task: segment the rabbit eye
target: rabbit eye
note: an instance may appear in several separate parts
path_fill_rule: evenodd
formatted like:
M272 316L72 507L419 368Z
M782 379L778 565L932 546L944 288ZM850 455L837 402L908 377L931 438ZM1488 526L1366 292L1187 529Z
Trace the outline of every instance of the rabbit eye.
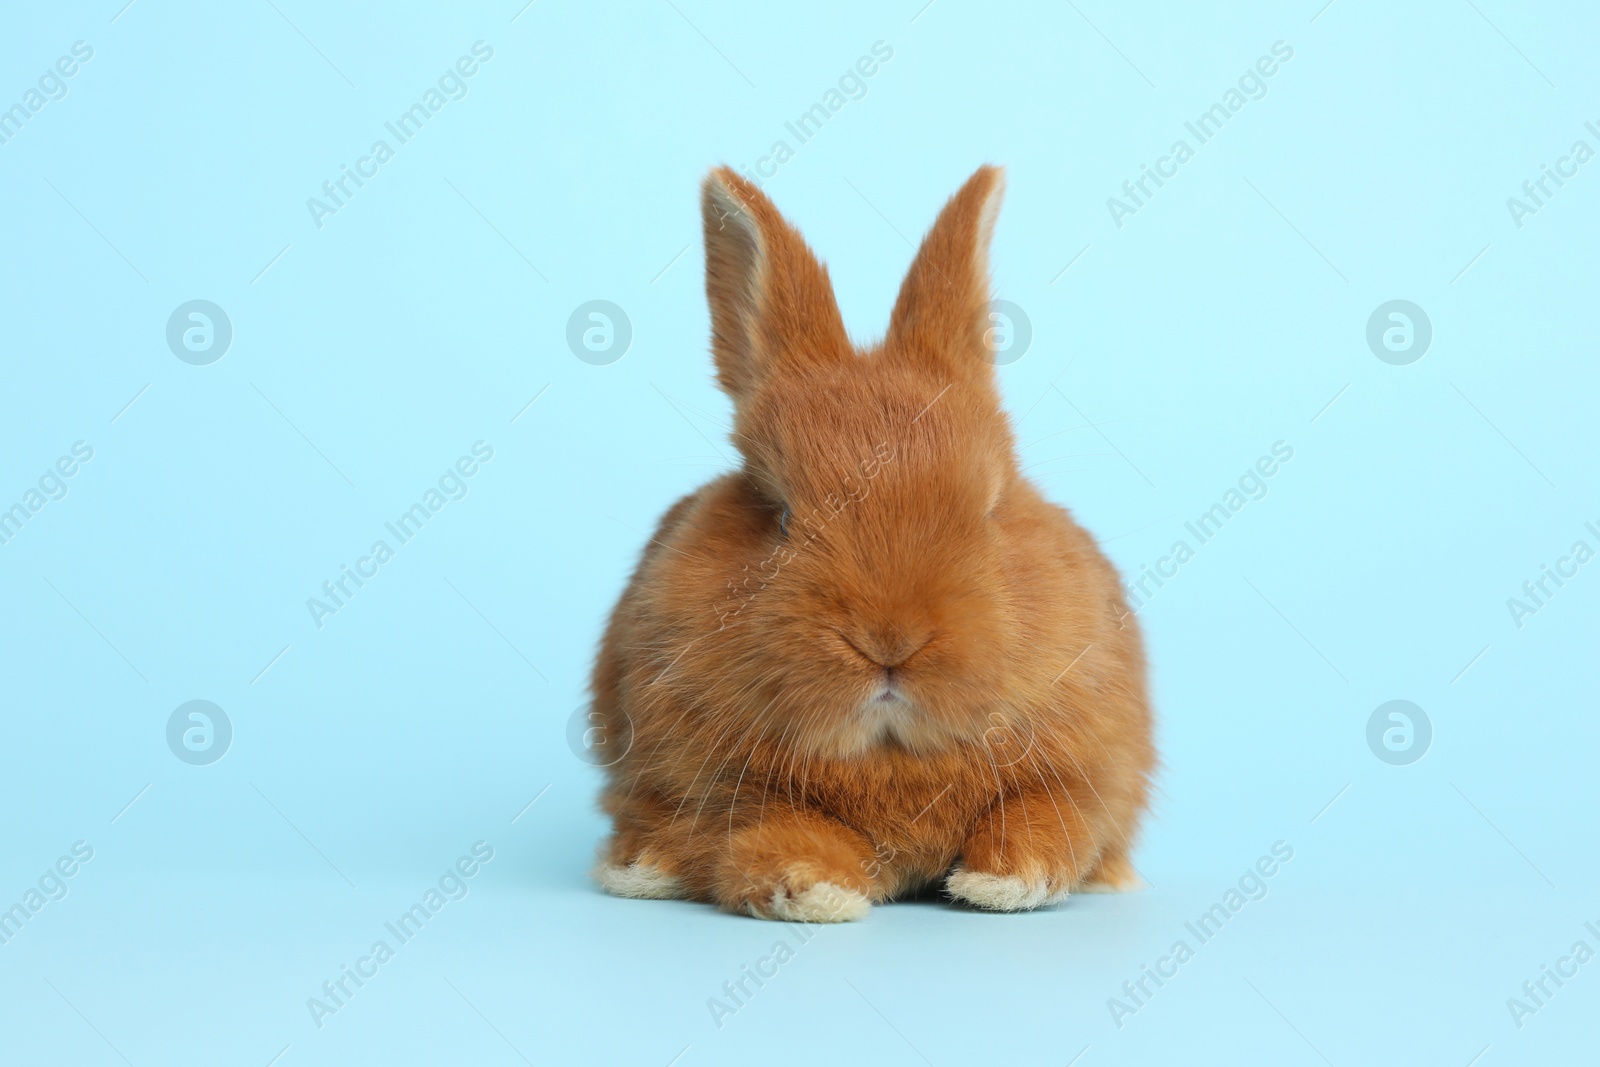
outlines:
M788 536L788 524L790 516L790 510L785 506L781 511L779 519L780 529L781 534L786 537Z

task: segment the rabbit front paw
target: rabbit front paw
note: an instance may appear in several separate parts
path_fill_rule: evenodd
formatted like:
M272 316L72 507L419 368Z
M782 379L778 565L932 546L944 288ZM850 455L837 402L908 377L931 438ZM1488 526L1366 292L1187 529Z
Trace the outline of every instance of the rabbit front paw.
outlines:
M733 834L716 879L715 897L725 908L760 918L811 923L853 921L867 916L874 893L874 883L868 872L872 854L863 836L836 821L804 810L774 815L769 813L761 822Z
M1007 875L971 870L958 866L947 878L945 888L952 898L982 910L1011 912L1028 910L1062 901L1069 895L1069 886L1057 885L1052 879L1041 876L1030 878L1015 874Z

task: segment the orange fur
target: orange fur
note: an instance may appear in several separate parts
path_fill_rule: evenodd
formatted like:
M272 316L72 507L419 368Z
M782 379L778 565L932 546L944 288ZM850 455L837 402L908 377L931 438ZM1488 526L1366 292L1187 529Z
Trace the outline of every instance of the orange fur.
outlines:
M702 189L713 352L719 380L733 399L743 466L682 500L666 514L609 622L593 675L595 707L631 747L610 770L602 801L615 822L601 862L658 874L675 894L762 916L793 917L788 903L823 885L810 899L883 901L951 875L952 891L983 907L1029 907L1088 883L1135 884L1129 856L1154 762L1141 640L1112 568L1088 535L1018 472L1013 439L985 349L988 241L1003 182L999 169L982 167L946 205L911 266L882 343L857 351L847 339L824 267L761 191L726 168L713 171ZM1015 894L990 898L970 887L993 875L1019 880Z

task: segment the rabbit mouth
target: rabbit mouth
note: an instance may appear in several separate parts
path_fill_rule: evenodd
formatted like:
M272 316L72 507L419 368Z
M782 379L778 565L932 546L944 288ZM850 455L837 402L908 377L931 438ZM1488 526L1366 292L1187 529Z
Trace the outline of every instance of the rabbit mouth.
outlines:
M867 748L892 740L907 744L919 733L913 706L899 691L885 687L867 698L858 709L854 719L853 739L855 748Z
M965 736L965 727L947 722L935 707L931 707L916 695L915 688L905 686L907 680L897 668L892 675L887 671L880 673L877 679L861 690L853 709L829 729L829 740L839 756L846 758L860 756L886 746L900 748L913 753L931 753L947 749Z
M911 703L910 698L900 686L902 679L894 667L883 667L876 690L866 703L867 707L881 707L888 704L902 704L909 707Z

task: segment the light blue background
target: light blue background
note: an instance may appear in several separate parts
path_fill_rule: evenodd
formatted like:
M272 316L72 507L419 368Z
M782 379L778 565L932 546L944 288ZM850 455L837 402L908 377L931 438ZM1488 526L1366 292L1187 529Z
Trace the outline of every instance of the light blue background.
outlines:
M1600 564L1591 564L1518 629L1505 602L1600 521L1595 469L1597 160L1517 228L1505 202L1600 120L1592 9L1488 0L1191 5L903 3L773 7L676 0L350 6L106 1L8 6L0 39L0 106L8 106L79 39L94 57L0 152L0 506L10 506L79 439L95 456L0 552L5 623L0 901L9 906L79 839L95 856L0 952L0 1062L87 1064L931 1062L1552 1064L1594 1056L1600 963L1590 963L1519 1030L1505 1003L1600 921L1595 723ZM853 335L878 334L915 243L947 196L984 160L1007 165L1010 183L993 250L996 291L1030 316L1033 347L999 373L1030 473L1099 537L1126 573L1153 562L1277 440L1295 457L1143 610L1165 766L1138 860L1152 888L1014 917L903 903L810 938L696 905L611 900L589 884L598 776L565 743L602 623L655 519L673 500L733 461L726 401L710 383L696 182L710 164L751 165L879 39L895 54L765 187L828 262ZM495 458L335 616L315 627L305 603L480 439ZM1105 204L1279 39L1295 50L1267 87L1119 230ZM478 840L495 859L320 1030L305 1005ZM494 58L320 230L305 204L479 39ZM1295 859L1120 1030L1106 1005L1279 839ZM166 348L167 316L197 297L225 308L235 337L221 362L191 367ZM1367 716L1396 697L1424 707L1435 735L1421 762L1390 767L1366 747ZM1435 339L1419 363L1391 367L1366 347L1367 316L1395 297L1426 309ZM223 706L235 735L221 762L190 767L166 747L166 718L191 698ZM627 310L633 346L609 367L580 362L563 340L572 309L600 297ZM719 1030L705 1003L782 936L797 955Z

